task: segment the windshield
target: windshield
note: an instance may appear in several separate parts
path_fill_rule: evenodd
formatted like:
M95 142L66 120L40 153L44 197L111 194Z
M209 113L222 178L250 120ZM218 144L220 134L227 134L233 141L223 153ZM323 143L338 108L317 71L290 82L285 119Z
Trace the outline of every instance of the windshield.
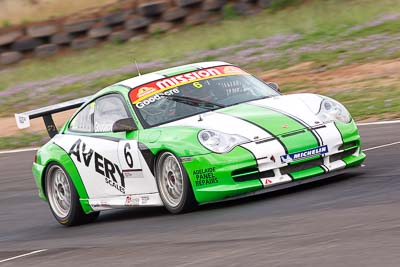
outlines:
M131 90L129 96L135 110L145 127L158 125L173 121L194 115L236 104L258 99L278 95L277 92L258 79L238 68L233 66L220 66L195 71L170 77L152 82L138 87Z

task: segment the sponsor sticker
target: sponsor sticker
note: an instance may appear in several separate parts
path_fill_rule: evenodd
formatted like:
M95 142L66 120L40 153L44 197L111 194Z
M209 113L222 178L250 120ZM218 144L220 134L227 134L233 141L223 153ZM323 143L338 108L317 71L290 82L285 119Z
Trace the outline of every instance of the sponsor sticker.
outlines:
M328 149L327 145L323 145L325 146L320 146L315 148L302 151L294 153L284 155L280 156L282 164L283 163L291 163L291 162L307 158L320 155L324 155L324 154L328 153Z
M240 68L233 66L226 66L225 68L224 66L223 72L226 74L234 74L243 73L243 69L242 71Z
M151 102L154 102L160 93L168 90L185 84L192 83L202 80L216 77L232 75L237 75L239 74L246 75L248 74L239 68L232 66L220 66L197 70L190 72L173 76L145 84L141 86L137 89L132 90L129 94L130 99L133 104L139 104L138 108L141 108L145 106L144 100L154 100Z
M157 90L155 89L157 88L151 87L142 87L138 89L137 97L140 98L145 96Z
M161 92L144 99L144 100L138 102L134 105L139 109L145 107L150 104L161 99L164 95L168 95L167 96L176 94L180 93L179 89L178 88L174 88L169 90Z
M140 199L139 197L129 195L127 196L126 197L125 206L135 206L139 205Z
M27 115L19 114L15 114L15 115L17 126L20 130L21 129L30 127L30 123L29 116Z
M90 207L97 208L110 208L112 207L110 203L109 202L105 200L100 200L102 201L94 201L96 202L89 204L92 206Z
M139 200L139 205L143 205L147 204L150 199L150 197L148 196L141 196Z
M195 183L196 187L208 185L218 183L218 179L215 175L215 167L210 167L212 168L207 168L195 170L193 172L193 176L195 176Z
M283 183L290 182L291 180L291 178L289 176L285 175L284 176L276 177L261 178L261 181L264 187L268 187Z

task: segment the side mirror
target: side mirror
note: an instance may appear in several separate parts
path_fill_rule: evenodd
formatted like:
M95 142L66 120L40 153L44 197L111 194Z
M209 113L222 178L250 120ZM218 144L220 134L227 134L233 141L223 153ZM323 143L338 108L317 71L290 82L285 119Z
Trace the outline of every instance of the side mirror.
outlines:
M132 118L125 118L123 119L118 120L113 124L112 129L112 131L115 132L124 132L136 130L138 129L135 123Z
M280 88L278 84L274 82L266 82L267 85L273 89L278 92L281 92Z

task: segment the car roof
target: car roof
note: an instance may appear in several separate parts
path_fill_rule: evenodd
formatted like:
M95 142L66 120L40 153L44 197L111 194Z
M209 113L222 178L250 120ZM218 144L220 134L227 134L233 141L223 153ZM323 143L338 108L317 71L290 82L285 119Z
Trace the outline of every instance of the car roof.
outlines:
M126 87L131 89L139 86L145 84L158 80L171 76L177 75L200 69L213 67L227 65L232 65L232 64L220 61L213 61L209 62L202 62L184 65L179 66L161 70L149 73L132 78L125 80L119 82L113 85L118 85Z

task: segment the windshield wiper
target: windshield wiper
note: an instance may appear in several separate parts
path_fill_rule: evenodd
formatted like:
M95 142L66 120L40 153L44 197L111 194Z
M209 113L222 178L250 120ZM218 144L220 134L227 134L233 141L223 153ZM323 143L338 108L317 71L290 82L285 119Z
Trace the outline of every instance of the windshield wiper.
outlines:
M252 100L249 101L251 101L264 99L273 97L275 95L264 95L266 96L262 96L258 98L256 98Z
M162 96L170 100L189 105L191 105L207 109L214 110L212 109L223 108L227 106L220 104L211 102L200 99L183 96L169 95Z

